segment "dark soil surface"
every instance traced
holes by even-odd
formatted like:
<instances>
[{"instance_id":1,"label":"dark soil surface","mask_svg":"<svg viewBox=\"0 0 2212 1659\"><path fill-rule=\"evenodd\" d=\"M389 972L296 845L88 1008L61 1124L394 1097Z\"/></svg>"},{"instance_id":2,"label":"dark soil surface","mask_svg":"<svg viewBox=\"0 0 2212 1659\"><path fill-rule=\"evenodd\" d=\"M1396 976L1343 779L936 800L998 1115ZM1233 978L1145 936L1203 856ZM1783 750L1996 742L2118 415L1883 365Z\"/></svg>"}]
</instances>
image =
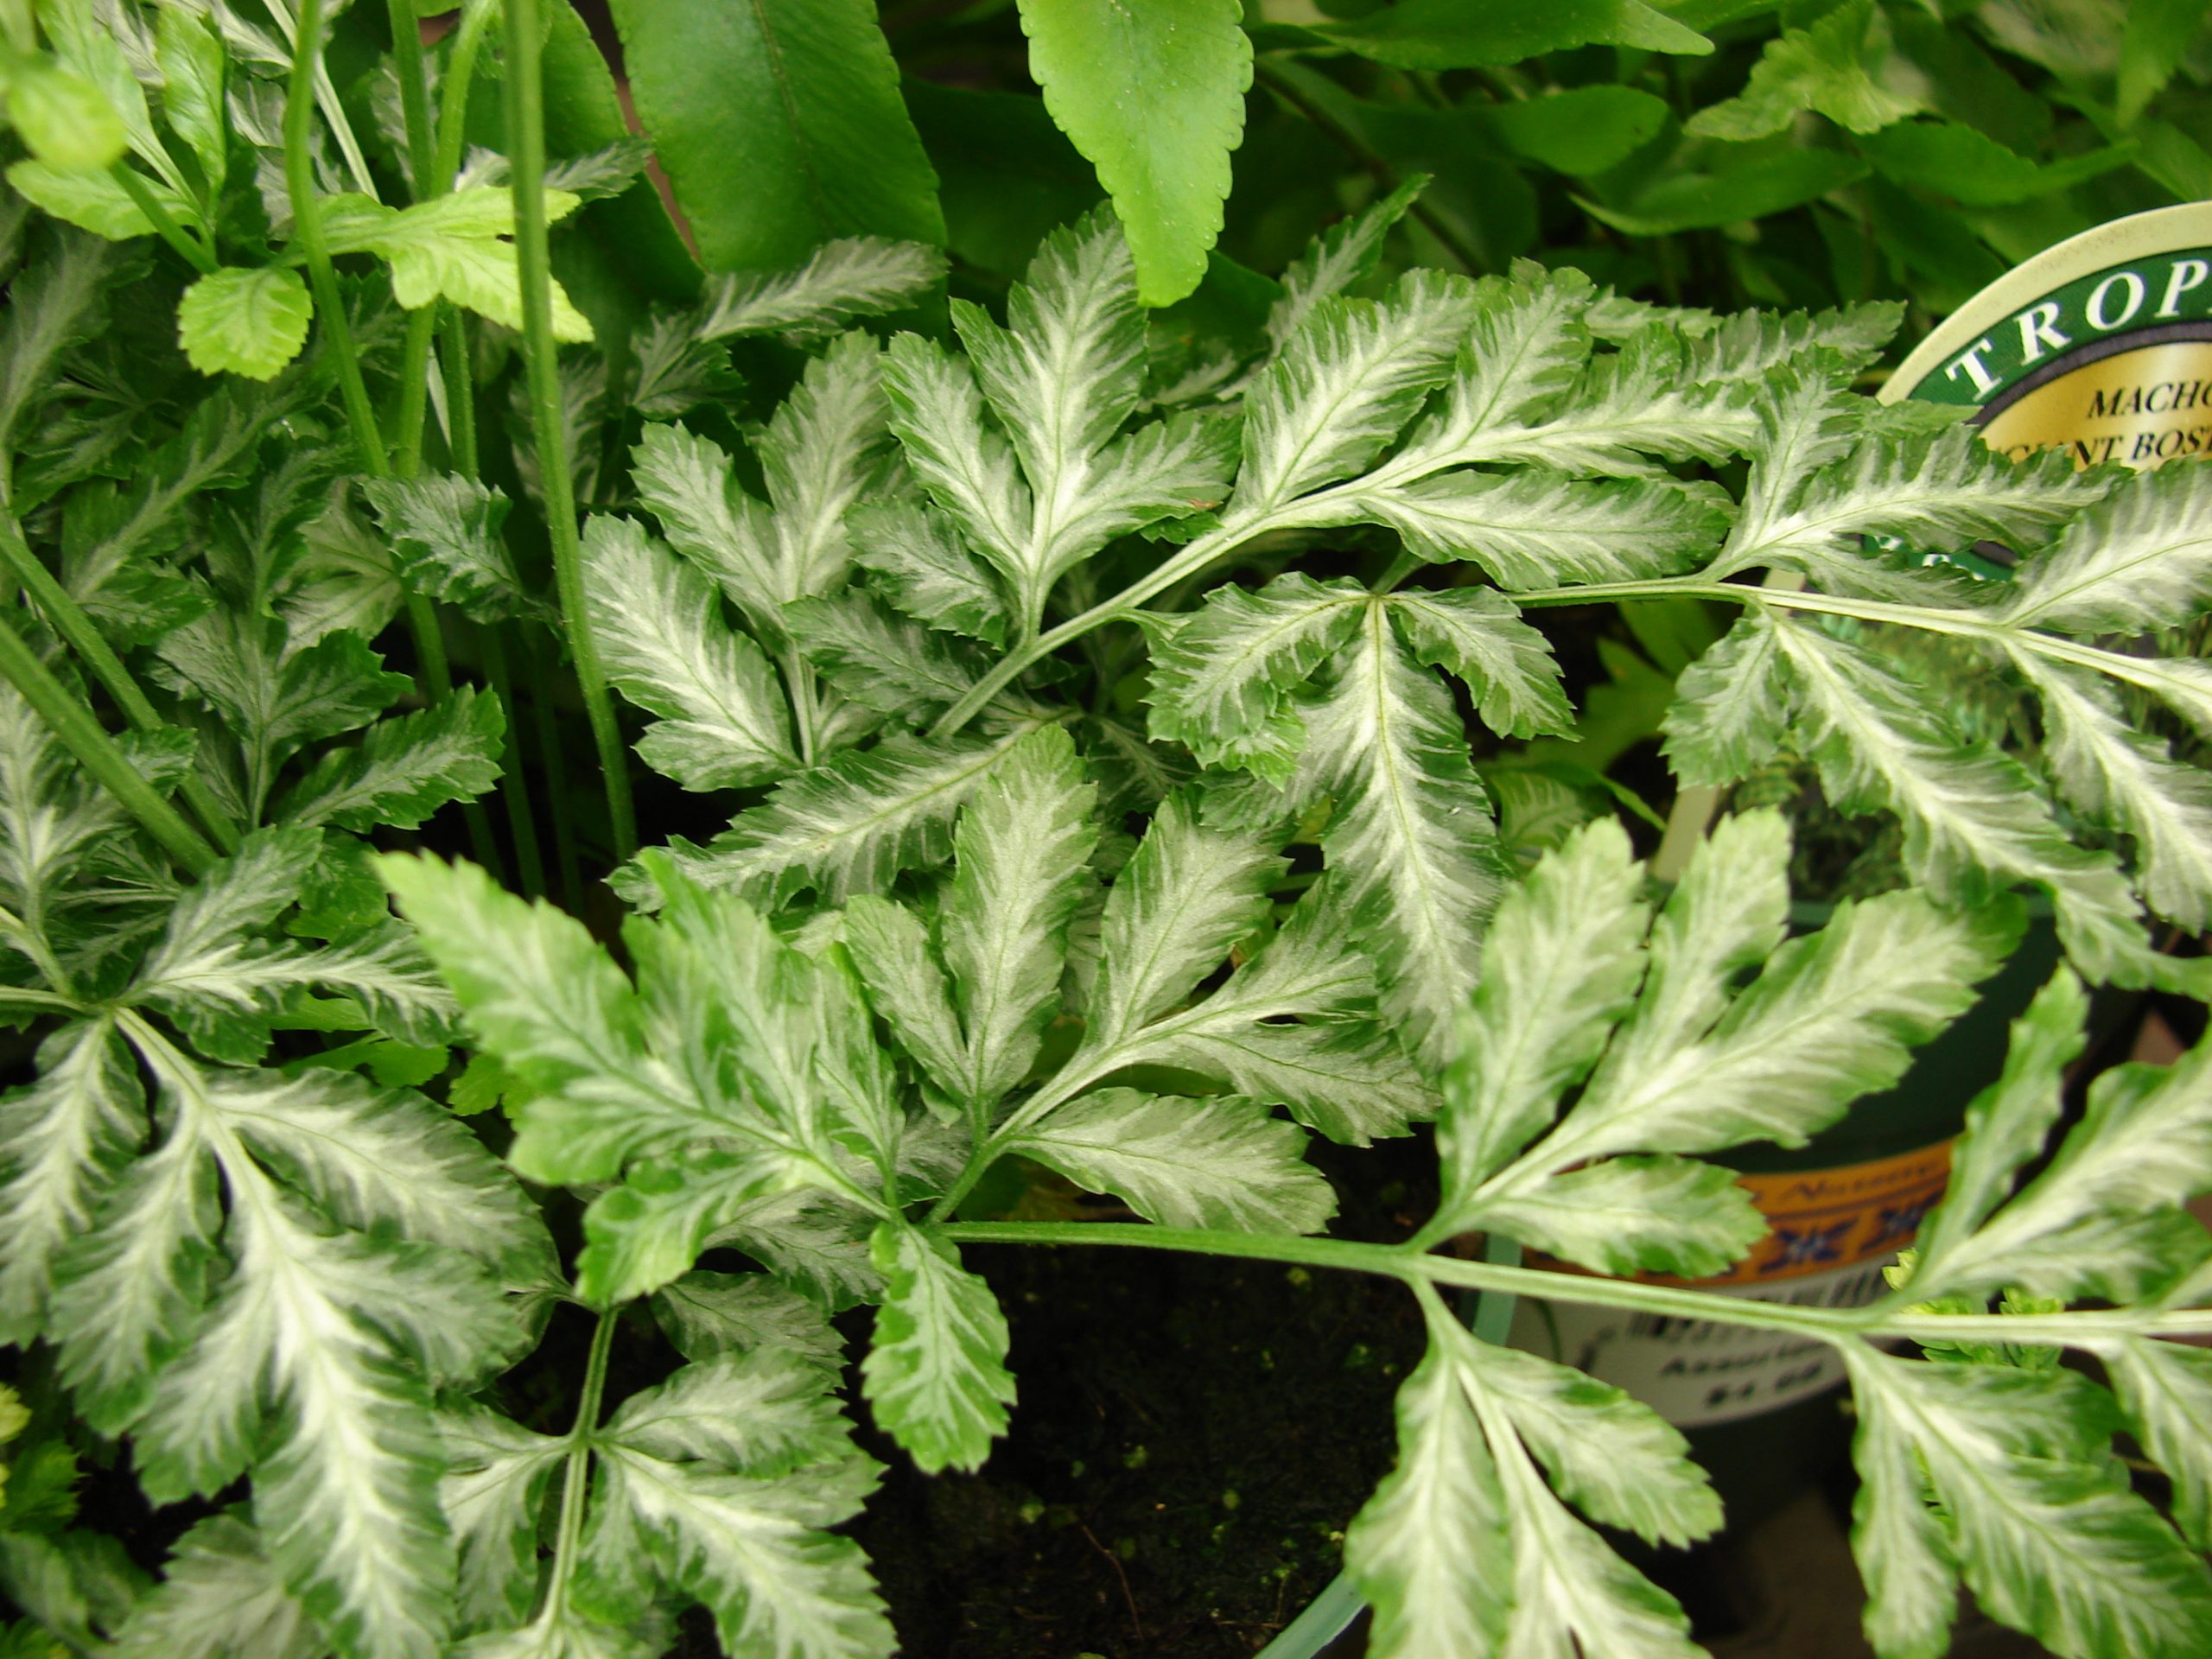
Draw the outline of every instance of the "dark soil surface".
<instances>
[{"instance_id":1,"label":"dark soil surface","mask_svg":"<svg viewBox=\"0 0 2212 1659\"><path fill-rule=\"evenodd\" d=\"M1013 1326L1011 1367L1021 1389L1011 1433L979 1475L926 1477L864 1430L891 1472L855 1530L871 1554L909 1659L1215 1659L1256 1652L1337 1573L1343 1528L1394 1460L1394 1393L1423 1345L1418 1310L1401 1286L1363 1277L1136 1251L969 1247L964 1256L996 1289ZM1402 1238L1427 1213L1434 1189L1427 1136L1347 1156L1317 1146L1314 1159L1341 1180L1346 1211L1333 1230L1355 1238Z\"/></svg>"}]
</instances>

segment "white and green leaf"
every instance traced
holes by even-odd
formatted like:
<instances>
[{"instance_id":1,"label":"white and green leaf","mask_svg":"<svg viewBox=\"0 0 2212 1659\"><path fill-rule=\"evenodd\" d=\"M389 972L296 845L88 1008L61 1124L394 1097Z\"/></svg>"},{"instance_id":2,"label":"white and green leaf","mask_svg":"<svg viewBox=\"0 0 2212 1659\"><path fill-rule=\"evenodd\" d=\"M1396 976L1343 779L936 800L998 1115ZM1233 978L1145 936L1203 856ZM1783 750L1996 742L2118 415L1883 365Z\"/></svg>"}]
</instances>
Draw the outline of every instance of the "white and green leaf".
<instances>
[{"instance_id":1,"label":"white and green leaf","mask_svg":"<svg viewBox=\"0 0 2212 1659\"><path fill-rule=\"evenodd\" d=\"M1335 1211L1335 1198L1325 1179L1303 1160L1304 1132L1238 1096L1198 1098L1160 1097L1128 1087L1097 1090L1055 1109L1004 1142L1006 1148L1046 1165L1087 1190L1110 1193L1149 1221L1169 1226L1240 1231L1297 1233L1319 1231Z\"/></svg>"},{"instance_id":2,"label":"white and green leaf","mask_svg":"<svg viewBox=\"0 0 2212 1659\"><path fill-rule=\"evenodd\" d=\"M653 543L632 521L595 516L587 526L584 540L584 589L593 638L610 678L631 700L663 718L647 729L637 747L645 762L696 791L759 783L798 767L783 690L760 647L721 620L716 593L692 567Z\"/></svg>"},{"instance_id":3,"label":"white and green leaf","mask_svg":"<svg viewBox=\"0 0 2212 1659\"><path fill-rule=\"evenodd\" d=\"M870 1351L862 1364L863 1390L879 1424L905 1448L925 1472L978 1469L988 1456L992 1440L1005 1432L1016 1388L1004 1364L1009 1338L1006 1321L988 1284L962 1267L953 1249L931 1235L905 1224L887 1224L875 1233L872 1252L887 1285Z\"/></svg>"}]
</instances>

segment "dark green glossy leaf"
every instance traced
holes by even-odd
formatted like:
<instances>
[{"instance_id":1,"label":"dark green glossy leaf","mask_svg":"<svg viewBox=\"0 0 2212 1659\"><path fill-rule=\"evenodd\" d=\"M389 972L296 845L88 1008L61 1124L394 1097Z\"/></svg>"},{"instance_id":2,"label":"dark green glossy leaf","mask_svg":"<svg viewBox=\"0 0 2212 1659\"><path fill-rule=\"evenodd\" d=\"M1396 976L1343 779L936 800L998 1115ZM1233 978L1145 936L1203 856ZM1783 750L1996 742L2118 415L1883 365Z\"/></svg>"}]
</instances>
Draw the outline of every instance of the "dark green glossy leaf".
<instances>
[{"instance_id":1,"label":"dark green glossy leaf","mask_svg":"<svg viewBox=\"0 0 2212 1659\"><path fill-rule=\"evenodd\" d=\"M942 245L945 232L930 166L899 96L896 70L870 5L861 0L617 0L613 7L637 107L708 267L715 270L795 265L817 244L842 236L873 234Z\"/></svg>"}]
</instances>

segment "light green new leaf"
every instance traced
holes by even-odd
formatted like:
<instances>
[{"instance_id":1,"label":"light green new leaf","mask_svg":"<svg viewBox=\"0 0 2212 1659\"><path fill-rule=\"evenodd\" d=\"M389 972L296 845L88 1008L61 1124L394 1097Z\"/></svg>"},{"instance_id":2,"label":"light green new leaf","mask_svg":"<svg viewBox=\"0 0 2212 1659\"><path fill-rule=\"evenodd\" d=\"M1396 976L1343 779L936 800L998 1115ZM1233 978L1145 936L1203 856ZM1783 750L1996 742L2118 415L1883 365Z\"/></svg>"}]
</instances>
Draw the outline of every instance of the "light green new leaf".
<instances>
[{"instance_id":1,"label":"light green new leaf","mask_svg":"<svg viewBox=\"0 0 2212 1659\"><path fill-rule=\"evenodd\" d=\"M1021 0L1021 22L1030 45L1030 69L1055 123L1096 167L1128 238L1143 304L1162 307L1185 298L1205 276L1207 252L1217 237L1230 181L1230 157L1243 137L1244 95L1251 85L1252 51L1236 0L1165 0L1138 9L1100 0Z\"/></svg>"},{"instance_id":2,"label":"light green new leaf","mask_svg":"<svg viewBox=\"0 0 2212 1659\"><path fill-rule=\"evenodd\" d=\"M764 334L807 334L834 330L852 317L892 312L917 301L945 275L946 260L941 250L925 243L874 237L846 237L823 243L799 265L785 270L731 272L709 280L694 328L697 338L708 340Z\"/></svg>"},{"instance_id":3,"label":"light green new leaf","mask_svg":"<svg viewBox=\"0 0 2212 1659\"><path fill-rule=\"evenodd\" d=\"M825 902L838 903L855 893L881 892L901 870L939 864L952 852L952 821L976 788L1034 722L1024 722L995 731L966 733L943 741L897 733L866 751L848 751L778 785L766 803L739 814L731 830L702 849L674 842L673 861L687 876L709 887L730 888L771 909L803 890L811 889ZM635 903L657 903L651 883L626 875L617 878L617 891Z\"/></svg>"},{"instance_id":4,"label":"light green new leaf","mask_svg":"<svg viewBox=\"0 0 2212 1659\"><path fill-rule=\"evenodd\" d=\"M1911 69L1896 76L1885 73L1890 47L1889 26L1872 0L1853 0L1805 28L1787 29L1767 44L1742 93L1698 112L1686 125L1691 136L1741 142L1760 138L1782 130L1799 111L1812 108L1854 132L1871 132L1916 112L1922 105L1911 89L1918 77Z\"/></svg>"},{"instance_id":5,"label":"light green new leaf","mask_svg":"<svg viewBox=\"0 0 2212 1659\"><path fill-rule=\"evenodd\" d=\"M957 1092L979 1119L1029 1072L1058 1003L1068 921L1092 880L1088 866L1096 845L1095 793L1065 729L1048 726L1027 735L1008 752L963 810L956 835L956 868L938 908L938 930L943 957L952 977L965 1029L964 1059Z\"/></svg>"},{"instance_id":6,"label":"light green new leaf","mask_svg":"<svg viewBox=\"0 0 2212 1659\"><path fill-rule=\"evenodd\" d=\"M2133 634L2187 625L2212 603L2212 467L2191 461L2133 474L2068 520L2056 543L2040 556L2025 561L2003 613L2008 624L2082 633L2115 632Z\"/></svg>"},{"instance_id":7,"label":"light green new leaf","mask_svg":"<svg viewBox=\"0 0 2212 1659\"><path fill-rule=\"evenodd\" d=\"M1550 1122L1562 1090L1586 1077L1602 1052L1613 1026L1630 1005L1643 975L1643 939L1648 912L1641 899L1643 873L1618 823L1609 818L1590 823L1548 855L1501 902L1486 934L1482 971L1457 1022L1458 1053L1444 1074L1444 1106L1437 1128L1446 1194L1440 1213L1458 1215L1478 1186Z\"/></svg>"},{"instance_id":8,"label":"light green new leaf","mask_svg":"<svg viewBox=\"0 0 2212 1659\"><path fill-rule=\"evenodd\" d=\"M1167 1226L1277 1233L1319 1232L1336 1210L1335 1195L1321 1174L1302 1160L1305 1134L1238 1096L1198 1098L1157 1097L1129 1088L1110 1088L1058 1107L1005 1143L1007 1148L1052 1167L1085 1190L1111 1193L1148 1220Z\"/></svg>"},{"instance_id":9,"label":"light green new leaf","mask_svg":"<svg viewBox=\"0 0 2212 1659\"><path fill-rule=\"evenodd\" d=\"M953 1248L913 1227L887 1223L875 1232L872 1253L887 1283L875 1336L862 1367L863 1389L878 1423L904 1447L925 1472L981 1468L994 1439L1004 1433L1015 1394L1014 1380L1003 1366L1009 1338L1006 1321L988 1284L963 1268Z\"/></svg>"},{"instance_id":10,"label":"light green new leaf","mask_svg":"<svg viewBox=\"0 0 2212 1659\"><path fill-rule=\"evenodd\" d=\"M1916 1659L1942 1653L1952 1604L1950 1560L1986 1612L2032 1636L2065 1659L2098 1659L2118 1653L2195 1653L2212 1642L2212 1575L2129 1484L2107 1444L2116 1416L2109 1395L2067 1370L1900 1362L1855 1345L1845 1350L1862 1420L1856 1456L1864 1482L1853 1542L1874 1594L1867 1624L1885 1637L1884 1651ZM1942 1511L1932 1517L1919 1491L1923 1473Z\"/></svg>"},{"instance_id":11,"label":"light green new leaf","mask_svg":"<svg viewBox=\"0 0 2212 1659\"><path fill-rule=\"evenodd\" d=\"M8 117L17 134L37 160L68 174L104 175L121 160L130 142L123 124L96 86L86 78L40 55L13 55L4 74Z\"/></svg>"},{"instance_id":12,"label":"light green new leaf","mask_svg":"<svg viewBox=\"0 0 2212 1659\"><path fill-rule=\"evenodd\" d=\"M151 41L137 18L124 19L79 0L51 0L41 9L39 20L48 43L61 65L96 87L114 117L120 118L130 149L160 179L182 194L187 188L185 175L166 149L153 124L150 107L137 67L158 68Z\"/></svg>"},{"instance_id":13,"label":"light green new leaf","mask_svg":"<svg viewBox=\"0 0 2212 1659\"><path fill-rule=\"evenodd\" d=\"M2205 24L2202 10L2187 0L2145 0L2129 7L2120 47L2116 107L2121 126L2131 126L2178 68Z\"/></svg>"},{"instance_id":14,"label":"light green new leaf","mask_svg":"<svg viewBox=\"0 0 2212 1659\"><path fill-rule=\"evenodd\" d=\"M1154 816L1142 842L1108 893L1103 922L1101 965L1087 1011L1086 1050L1109 1050L1185 998L1240 943L1252 936L1268 914L1267 893L1286 868L1271 844L1253 835L1210 829L1200 823L1196 796L1186 790L1169 798Z\"/></svg>"},{"instance_id":15,"label":"light green new leaf","mask_svg":"<svg viewBox=\"0 0 2212 1659\"><path fill-rule=\"evenodd\" d=\"M1528 737L1567 731L1573 726L1573 714L1559 686L1560 670L1542 634L1521 620L1517 607L1491 589L1465 588L1395 594L1385 601L1395 629L1419 662L1446 670L1467 686L1482 722L1501 736Z\"/></svg>"},{"instance_id":16,"label":"light green new leaf","mask_svg":"<svg viewBox=\"0 0 2212 1659\"><path fill-rule=\"evenodd\" d=\"M262 1536L241 1511L233 1508L199 1521L178 1541L164 1567L163 1580L132 1610L109 1650L118 1659L231 1659L231 1655L252 1654L258 1659L314 1659L327 1652L326 1639L270 1563Z\"/></svg>"},{"instance_id":17,"label":"light green new leaf","mask_svg":"<svg viewBox=\"0 0 2212 1659\"><path fill-rule=\"evenodd\" d=\"M1357 630L1367 590L1349 578L1321 583L1299 572L1287 572L1255 592L1227 584L1208 594L1202 607L1179 620L1173 634L1155 633L1148 692L1150 734L1156 741L1181 742L1205 765L1238 767L1279 783L1287 779L1304 737L1303 725L1290 705L1290 697Z\"/></svg>"},{"instance_id":18,"label":"light green new leaf","mask_svg":"<svg viewBox=\"0 0 2212 1659\"><path fill-rule=\"evenodd\" d=\"M359 833L383 824L412 830L448 802L476 798L498 780L505 719L497 697L464 685L442 703L372 726L359 744L331 751L281 799L274 815L282 821L308 825L332 823Z\"/></svg>"},{"instance_id":19,"label":"light green new leaf","mask_svg":"<svg viewBox=\"0 0 2212 1659\"><path fill-rule=\"evenodd\" d=\"M207 374L234 372L255 380L270 381L296 358L305 343L314 310L305 284L296 272L272 268L258 270L223 269L201 276L183 292L177 308L179 340L194 367Z\"/></svg>"},{"instance_id":20,"label":"light green new leaf","mask_svg":"<svg viewBox=\"0 0 2212 1659\"><path fill-rule=\"evenodd\" d=\"M16 162L6 168L7 183L18 194L48 214L113 242L153 234L153 226L136 200L108 172L69 170L40 159ZM194 223L199 217L183 192L166 181L141 176L141 183L175 222Z\"/></svg>"},{"instance_id":21,"label":"light green new leaf","mask_svg":"<svg viewBox=\"0 0 2212 1659\"><path fill-rule=\"evenodd\" d=\"M1239 519L1258 517L1309 491L1362 472L1405 426L1428 392L1448 378L1461 342L1477 314L1476 289L1465 279L1431 271L1408 272L1381 302L1341 299L1321 302L1248 395L1243 454L1230 516Z\"/></svg>"},{"instance_id":22,"label":"light green new leaf","mask_svg":"<svg viewBox=\"0 0 2212 1659\"><path fill-rule=\"evenodd\" d=\"M716 592L694 568L653 543L634 521L595 515L584 531L583 582L593 634L610 679L633 702L664 718L648 728L636 747L645 763L696 791L755 784L798 768L783 690L760 646L721 620Z\"/></svg>"},{"instance_id":23,"label":"light green new leaf","mask_svg":"<svg viewBox=\"0 0 2212 1659\"><path fill-rule=\"evenodd\" d=\"M331 253L373 253L391 264L393 296L404 308L418 308L442 298L519 332L523 326L519 277L512 237L514 230L512 195L508 188L472 185L407 207L392 209L365 195L343 194L324 198L321 206L324 238ZM551 283L552 327L556 339L577 343L593 339L591 325L556 281ZM562 190L544 192L546 216L556 221L581 206L580 198Z\"/></svg>"},{"instance_id":24,"label":"light green new leaf","mask_svg":"<svg viewBox=\"0 0 2212 1659\"><path fill-rule=\"evenodd\" d=\"M2029 160L1972 126L1948 121L1904 122L1861 137L1859 145L1882 174L1895 181L1952 197L1967 207L1985 208L2012 206L2069 192L2075 186L2128 164L2137 155L2134 145L2124 143L2070 155L2044 166Z\"/></svg>"},{"instance_id":25,"label":"light green new leaf","mask_svg":"<svg viewBox=\"0 0 2212 1659\"><path fill-rule=\"evenodd\" d=\"M522 586L511 554L499 531L512 505L503 492L458 474L363 480L359 483L390 543L397 568L415 592L461 607L474 620L493 624L528 609L533 601Z\"/></svg>"}]
</instances>

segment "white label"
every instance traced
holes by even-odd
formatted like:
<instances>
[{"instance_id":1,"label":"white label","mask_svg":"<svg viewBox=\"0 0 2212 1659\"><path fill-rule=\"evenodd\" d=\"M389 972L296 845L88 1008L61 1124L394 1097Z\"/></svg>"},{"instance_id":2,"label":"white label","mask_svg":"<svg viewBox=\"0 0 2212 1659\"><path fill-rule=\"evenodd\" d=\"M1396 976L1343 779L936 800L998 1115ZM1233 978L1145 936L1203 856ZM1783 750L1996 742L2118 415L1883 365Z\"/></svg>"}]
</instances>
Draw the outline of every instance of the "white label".
<instances>
[{"instance_id":1,"label":"white label","mask_svg":"<svg viewBox=\"0 0 2212 1659\"><path fill-rule=\"evenodd\" d=\"M1555 1360L1624 1389L1679 1427L1693 1427L1752 1417L1820 1394L1844 1380L1843 1366L1828 1344L1797 1335L1724 1324L1523 1298L1516 1304L1510 1344ZM1806 1274L1777 1283L1704 1287L1715 1294L1795 1306L1842 1308L1866 1306L1884 1293L1886 1256L1825 1272Z\"/></svg>"}]
</instances>

